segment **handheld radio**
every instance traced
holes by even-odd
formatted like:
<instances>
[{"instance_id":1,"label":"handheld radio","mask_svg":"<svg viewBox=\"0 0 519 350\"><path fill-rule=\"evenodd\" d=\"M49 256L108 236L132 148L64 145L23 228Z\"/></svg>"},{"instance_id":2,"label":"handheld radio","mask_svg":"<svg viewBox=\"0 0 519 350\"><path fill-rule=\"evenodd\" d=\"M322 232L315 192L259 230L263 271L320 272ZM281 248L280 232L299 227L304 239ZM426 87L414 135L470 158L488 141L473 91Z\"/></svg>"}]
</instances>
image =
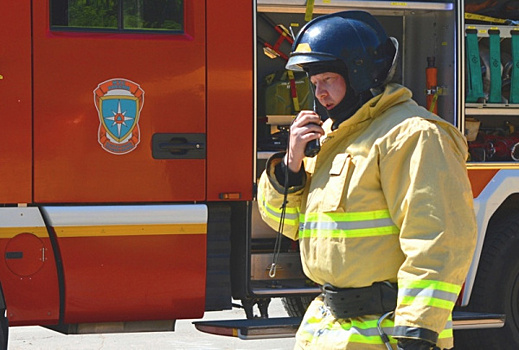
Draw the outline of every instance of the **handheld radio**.
<instances>
[{"instance_id":1,"label":"handheld radio","mask_svg":"<svg viewBox=\"0 0 519 350\"><path fill-rule=\"evenodd\" d=\"M315 157L319 152L321 148L320 143L320 139L316 139L308 142L306 145L304 153L306 157ZM315 96L314 95L313 107L313 111L318 114L317 108L315 100ZM311 85L311 87L313 93L313 88Z\"/></svg>"}]
</instances>

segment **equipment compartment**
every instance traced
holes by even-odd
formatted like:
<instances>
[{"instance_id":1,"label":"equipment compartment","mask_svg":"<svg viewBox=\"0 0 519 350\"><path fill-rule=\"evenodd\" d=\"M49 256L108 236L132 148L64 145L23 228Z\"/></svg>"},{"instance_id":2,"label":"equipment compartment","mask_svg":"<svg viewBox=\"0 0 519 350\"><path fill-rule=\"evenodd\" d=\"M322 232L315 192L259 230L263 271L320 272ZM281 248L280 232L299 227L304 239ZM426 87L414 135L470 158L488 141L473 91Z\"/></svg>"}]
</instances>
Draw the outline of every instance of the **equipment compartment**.
<instances>
[{"instance_id":1,"label":"equipment compartment","mask_svg":"<svg viewBox=\"0 0 519 350\"><path fill-rule=\"evenodd\" d=\"M316 1L313 10L313 18L324 14L346 10L361 10L370 12L378 18L390 36L395 37L399 43L399 59L393 81L404 85L411 90L416 101L424 107L433 101L439 115L453 124L457 124L458 92L455 85L459 78L456 57L458 50L458 30L455 24L457 15L454 2L413 2L399 3L380 1ZM307 22L305 18L309 8L305 0L258 0L256 11L256 32L255 69L257 144L256 173L257 179L262 174L267 158L275 152L285 149L289 124L300 109L311 108L313 96L305 75L295 74L292 80L297 88L294 95L291 90L289 73L284 68L291 49L292 40ZM284 237L276 243L277 233L265 225L253 224L251 238L250 281L252 292L261 295L311 294L320 291L316 286L302 278L297 242L293 242ZM296 270L289 273L283 271L272 278L268 274L274 250L277 245L281 246L279 267ZM427 78L428 68L434 68L436 81L432 86ZM253 223L261 221L257 206L251 207ZM434 67L427 66L434 61Z\"/></svg>"},{"instance_id":2,"label":"equipment compartment","mask_svg":"<svg viewBox=\"0 0 519 350\"><path fill-rule=\"evenodd\" d=\"M464 120L464 130L469 144L470 162L506 162L519 161L519 134L516 129L519 125L519 120L517 116L519 112L519 72L513 72L514 62L519 61L519 28L508 26L471 23L465 25L465 32L466 78ZM470 15L467 20L473 22Z\"/></svg>"}]
</instances>

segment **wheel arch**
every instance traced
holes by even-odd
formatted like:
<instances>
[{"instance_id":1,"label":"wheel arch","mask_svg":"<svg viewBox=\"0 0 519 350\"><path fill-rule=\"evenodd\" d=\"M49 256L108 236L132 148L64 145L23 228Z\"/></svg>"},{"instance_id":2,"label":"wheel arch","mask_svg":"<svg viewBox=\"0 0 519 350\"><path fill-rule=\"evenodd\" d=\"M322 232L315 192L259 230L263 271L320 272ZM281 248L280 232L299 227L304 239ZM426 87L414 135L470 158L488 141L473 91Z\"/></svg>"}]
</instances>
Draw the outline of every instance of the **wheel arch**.
<instances>
[{"instance_id":1,"label":"wheel arch","mask_svg":"<svg viewBox=\"0 0 519 350\"><path fill-rule=\"evenodd\" d=\"M474 200L474 207L477 223L477 242L472 261L461 297L461 305L465 306L469 303L472 290L474 286L483 248L490 238L490 233L493 227L512 215L519 215L519 171L510 169L505 169L498 171L481 192Z\"/></svg>"}]
</instances>

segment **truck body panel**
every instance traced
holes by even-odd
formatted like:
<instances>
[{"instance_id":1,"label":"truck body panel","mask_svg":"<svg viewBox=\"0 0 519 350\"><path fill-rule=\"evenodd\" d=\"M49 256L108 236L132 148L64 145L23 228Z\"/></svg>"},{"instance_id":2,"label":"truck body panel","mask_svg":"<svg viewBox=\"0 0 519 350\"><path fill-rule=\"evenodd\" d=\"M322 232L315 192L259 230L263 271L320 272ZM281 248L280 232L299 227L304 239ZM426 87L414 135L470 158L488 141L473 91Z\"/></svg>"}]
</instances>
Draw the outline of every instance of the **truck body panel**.
<instances>
[{"instance_id":1,"label":"truck body panel","mask_svg":"<svg viewBox=\"0 0 519 350\"><path fill-rule=\"evenodd\" d=\"M157 330L169 329L176 318L201 318L205 311L232 308L232 298L241 300L248 319L253 319L253 305L266 317L270 297L283 297L309 301L320 289L302 273L298 246L266 226L258 215L255 184L271 154L286 149L289 125L301 106L312 106L312 92L303 73L292 80L284 68L293 38L310 17L345 10L364 10L373 14L400 44L394 81L408 87L419 104L435 109L439 115L459 128L467 136L471 158L467 165L478 223L478 245L467 281L458 303L461 310L484 311L473 324L470 314L455 319L458 328L502 327L503 314L514 317L518 312L519 264L511 255L515 247L519 205L519 137L514 129L519 107L507 84L514 81L511 69L514 29L504 24L482 24L473 18L466 20L465 1L416 1L402 2L333 0L260 0L245 2L192 0L152 0L131 2L46 0L11 2L0 15L0 93L0 121L6 131L0 141L0 251L6 252L0 266L1 296L5 297L10 325L46 325L65 332L108 330L108 324L127 323L144 330L158 320ZM489 72L489 35L499 29L502 53L502 101L489 102ZM472 82L466 58L476 50L466 43L467 30L475 30L481 61L481 91L471 95ZM497 271L503 271L507 290L488 282ZM519 327L508 324L506 339L519 343ZM495 306L481 301L498 294L507 304ZM272 277L270 268L277 255L278 273ZM275 336L281 336L275 324L267 321ZM431 67L438 73L434 80L427 76ZM304 311L304 303L297 302L298 313ZM263 337L261 329L247 334ZM297 328L286 324L291 334Z\"/></svg>"},{"instance_id":2,"label":"truck body panel","mask_svg":"<svg viewBox=\"0 0 519 350\"><path fill-rule=\"evenodd\" d=\"M0 248L4 255L3 263L0 264L1 281L3 288L4 297L10 306L7 314L11 325L42 324L54 324L59 321L60 307L58 274L53 246L43 218L38 208L22 208L13 207L0 209Z\"/></svg>"},{"instance_id":3,"label":"truck body panel","mask_svg":"<svg viewBox=\"0 0 519 350\"><path fill-rule=\"evenodd\" d=\"M169 320L174 314L184 318L202 317L204 310L206 259L207 209L204 205L146 206L44 207L43 212L56 238L63 268L64 300L64 323L108 322L142 320ZM124 298L120 297L123 286Z\"/></svg>"},{"instance_id":4,"label":"truck body panel","mask_svg":"<svg viewBox=\"0 0 519 350\"><path fill-rule=\"evenodd\" d=\"M205 200L206 159L154 159L150 151L153 135L158 133L181 134L193 133L206 134L206 72L205 1L185 1L185 33L171 34L73 32L52 25L49 2L45 1L32 4L33 32L34 144L34 201L41 203L81 203L173 201ZM131 127L134 141L116 143L103 141L102 123L103 119L106 132L123 138ZM99 117L94 97L101 95L105 102L103 118ZM117 101L123 101L122 113L127 112L125 119L119 122L113 119L117 111ZM117 91L118 100L109 99L111 89ZM99 85L106 82L106 91L98 91ZM138 97L133 96L135 85L139 85ZM130 91L124 97L119 91ZM100 143L109 144L103 148Z\"/></svg>"},{"instance_id":5,"label":"truck body panel","mask_svg":"<svg viewBox=\"0 0 519 350\"><path fill-rule=\"evenodd\" d=\"M32 88L31 65L31 27L30 16L31 6L30 2L18 2L8 11L3 11L0 16L2 44L1 53L1 69L0 90L3 97L0 112L4 129L10 132L5 132L0 141L0 168L3 175L3 180L0 184L0 201L4 203L29 203L32 199Z\"/></svg>"}]
</instances>

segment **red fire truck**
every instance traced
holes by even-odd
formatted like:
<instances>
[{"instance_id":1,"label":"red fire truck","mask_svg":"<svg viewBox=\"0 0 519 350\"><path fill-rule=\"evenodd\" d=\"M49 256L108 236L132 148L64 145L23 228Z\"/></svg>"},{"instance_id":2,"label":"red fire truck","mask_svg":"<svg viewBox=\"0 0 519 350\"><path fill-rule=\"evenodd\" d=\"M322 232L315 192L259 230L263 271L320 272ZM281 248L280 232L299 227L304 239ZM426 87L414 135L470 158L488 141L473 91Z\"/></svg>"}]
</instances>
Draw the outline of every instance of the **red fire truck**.
<instances>
[{"instance_id":1,"label":"red fire truck","mask_svg":"<svg viewBox=\"0 0 519 350\"><path fill-rule=\"evenodd\" d=\"M247 319L233 323L196 324L200 330L243 337L293 334L304 308L319 289L303 276L296 244L278 236L260 221L255 202L255 183L269 155L285 147L288 123L298 110L311 104L307 79L283 70L293 36L310 18L339 10L360 9L372 12L400 43L400 57L396 79L413 91L415 98L466 133L472 155L467 164L472 185L479 230L477 249L454 319L458 347L510 349L519 344L519 167L515 147L519 141L515 128L519 123L519 71L513 68L519 61L515 20L506 18L512 11L485 13L460 1L258 0L254 1L156 0L45 0L5 2L0 15L0 119L3 132L0 141L0 249L4 257L0 263L1 296L4 301L0 343L7 343L8 326L41 325L66 333L154 330L173 330L175 319L201 318L206 311L232 309L232 298L241 301ZM272 297L283 297L290 318L268 319L268 303ZM275 259L278 267L274 275L269 269ZM256 304L262 317L253 315Z\"/></svg>"}]
</instances>

